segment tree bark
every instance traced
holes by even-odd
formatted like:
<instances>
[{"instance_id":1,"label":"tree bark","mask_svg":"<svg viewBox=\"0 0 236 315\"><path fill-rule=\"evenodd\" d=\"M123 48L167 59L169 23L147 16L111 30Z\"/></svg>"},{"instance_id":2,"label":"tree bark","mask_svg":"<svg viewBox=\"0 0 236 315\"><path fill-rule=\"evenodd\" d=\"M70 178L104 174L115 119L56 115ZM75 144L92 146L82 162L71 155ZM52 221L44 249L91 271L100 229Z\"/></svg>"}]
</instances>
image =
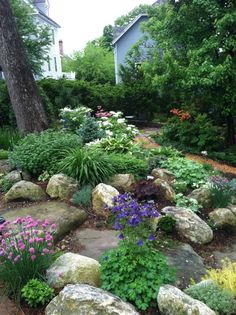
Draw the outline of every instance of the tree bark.
<instances>
[{"instance_id":1,"label":"tree bark","mask_svg":"<svg viewBox=\"0 0 236 315\"><path fill-rule=\"evenodd\" d=\"M37 87L29 64L21 37L18 30L10 5L9 0L0 0L0 66L2 67L6 82L11 102L16 118L18 129L23 135L32 132L39 132L47 128L48 124L41 99L40 98L37 91Z\"/></svg>"},{"instance_id":2,"label":"tree bark","mask_svg":"<svg viewBox=\"0 0 236 315\"><path fill-rule=\"evenodd\" d=\"M226 118L227 124L227 132L228 144L231 145L235 144L236 143L235 138L234 120L233 116L230 112Z\"/></svg>"}]
</instances>

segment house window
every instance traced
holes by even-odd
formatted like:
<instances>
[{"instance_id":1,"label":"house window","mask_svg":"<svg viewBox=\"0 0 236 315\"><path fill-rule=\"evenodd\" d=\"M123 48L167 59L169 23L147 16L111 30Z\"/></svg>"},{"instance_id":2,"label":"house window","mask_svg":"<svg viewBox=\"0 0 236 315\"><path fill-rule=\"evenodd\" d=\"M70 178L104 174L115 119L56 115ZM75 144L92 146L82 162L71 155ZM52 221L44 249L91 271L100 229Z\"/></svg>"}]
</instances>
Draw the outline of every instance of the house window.
<instances>
[{"instance_id":1,"label":"house window","mask_svg":"<svg viewBox=\"0 0 236 315\"><path fill-rule=\"evenodd\" d=\"M55 36L54 29L52 29L52 41L54 45L55 43Z\"/></svg>"},{"instance_id":2,"label":"house window","mask_svg":"<svg viewBox=\"0 0 236 315\"><path fill-rule=\"evenodd\" d=\"M55 72L57 72L57 58L55 56L54 59Z\"/></svg>"},{"instance_id":3,"label":"house window","mask_svg":"<svg viewBox=\"0 0 236 315\"><path fill-rule=\"evenodd\" d=\"M50 72L51 71L51 67L50 58L48 55L47 59L48 65L48 71Z\"/></svg>"}]
</instances>

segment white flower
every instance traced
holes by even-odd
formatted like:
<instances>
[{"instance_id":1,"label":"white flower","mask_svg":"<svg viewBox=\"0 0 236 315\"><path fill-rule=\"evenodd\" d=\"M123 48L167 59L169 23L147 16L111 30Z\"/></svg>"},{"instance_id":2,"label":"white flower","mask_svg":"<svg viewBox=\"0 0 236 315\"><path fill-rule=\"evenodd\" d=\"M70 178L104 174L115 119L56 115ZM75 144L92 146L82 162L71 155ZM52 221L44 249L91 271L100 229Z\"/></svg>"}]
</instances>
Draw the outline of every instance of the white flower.
<instances>
[{"instance_id":1,"label":"white flower","mask_svg":"<svg viewBox=\"0 0 236 315\"><path fill-rule=\"evenodd\" d=\"M152 176L147 176L147 180L153 180L155 178Z\"/></svg>"},{"instance_id":2,"label":"white flower","mask_svg":"<svg viewBox=\"0 0 236 315\"><path fill-rule=\"evenodd\" d=\"M117 118L117 123L119 123L120 124L125 122L125 119L123 118L119 118L118 120Z\"/></svg>"},{"instance_id":3,"label":"white flower","mask_svg":"<svg viewBox=\"0 0 236 315\"><path fill-rule=\"evenodd\" d=\"M206 151L201 151L201 154L205 156L209 155L208 154L208 152Z\"/></svg>"},{"instance_id":4,"label":"white flower","mask_svg":"<svg viewBox=\"0 0 236 315\"><path fill-rule=\"evenodd\" d=\"M111 136L113 135L113 132L109 130L107 130L105 131L106 135Z\"/></svg>"},{"instance_id":5,"label":"white flower","mask_svg":"<svg viewBox=\"0 0 236 315\"><path fill-rule=\"evenodd\" d=\"M129 131L133 129L132 128L128 126L128 127L125 129Z\"/></svg>"},{"instance_id":6,"label":"white flower","mask_svg":"<svg viewBox=\"0 0 236 315\"><path fill-rule=\"evenodd\" d=\"M111 126L112 124L108 121L104 121L103 123L102 121L102 126Z\"/></svg>"},{"instance_id":7,"label":"white flower","mask_svg":"<svg viewBox=\"0 0 236 315\"><path fill-rule=\"evenodd\" d=\"M108 120L108 117L101 117L101 120Z\"/></svg>"},{"instance_id":8,"label":"white flower","mask_svg":"<svg viewBox=\"0 0 236 315\"><path fill-rule=\"evenodd\" d=\"M87 142L86 146L90 146L100 144L101 140L99 139L96 140L88 143Z\"/></svg>"},{"instance_id":9,"label":"white flower","mask_svg":"<svg viewBox=\"0 0 236 315\"><path fill-rule=\"evenodd\" d=\"M113 117L116 117L117 118L122 116L124 114L120 111L116 112L114 112Z\"/></svg>"}]
</instances>

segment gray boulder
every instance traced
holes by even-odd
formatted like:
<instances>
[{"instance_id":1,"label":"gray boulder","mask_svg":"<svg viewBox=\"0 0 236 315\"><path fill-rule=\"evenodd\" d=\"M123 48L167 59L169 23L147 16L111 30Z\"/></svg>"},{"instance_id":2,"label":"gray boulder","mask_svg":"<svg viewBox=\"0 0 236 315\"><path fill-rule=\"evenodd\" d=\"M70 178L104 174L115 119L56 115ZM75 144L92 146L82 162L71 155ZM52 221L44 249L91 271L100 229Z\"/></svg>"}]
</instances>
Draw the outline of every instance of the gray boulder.
<instances>
[{"instance_id":1,"label":"gray boulder","mask_svg":"<svg viewBox=\"0 0 236 315\"><path fill-rule=\"evenodd\" d=\"M58 198L62 200L68 199L68 198L72 196L75 191L76 191L78 186L76 180L67 176L63 174L56 174L51 177L48 183L46 191L48 195L52 198Z\"/></svg>"},{"instance_id":2,"label":"gray boulder","mask_svg":"<svg viewBox=\"0 0 236 315\"><path fill-rule=\"evenodd\" d=\"M132 305L126 303L119 298L101 289L96 288L85 284L78 284L74 285L68 285L50 302L45 311L45 315L100 315L137 315L139 314Z\"/></svg>"},{"instance_id":3,"label":"gray boulder","mask_svg":"<svg viewBox=\"0 0 236 315\"><path fill-rule=\"evenodd\" d=\"M120 191L130 191L133 184L135 183L135 179L133 174L117 174L111 178L107 184L115 188Z\"/></svg>"},{"instance_id":4,"label":"gray boulder","mask_svg":"<svg viewBox=\"0 0 236 315\"><path fill-rule=\"evenodd\" d=\"M236 207L232 207L231 209L229 208L218 208L209 213L209 217L215 227L223 228L226 227L236 227L236 216L235 209Z\"/></svg>"},{"instance_id":5,"label":"gray boulder","mask_svg":"<svg viewBox=\"0 0 236 315\"><path fill-rule=\"evenodd\" d=\"M66 253L57 258L56 260L47 271L47 282L51 287L59 289L64 288L68 284L77 284L79 283L84 284L88 284L96 287L100 285L100 264L95 260L91 258L77 254L71 253Z\"/></svg>"},{"instance_id":6,"label":"gray boulder","mask_svg":"<svg viewBox=\"0 0 236 315\"><path fill-rule=\"evenodd\" d=\"M171 202L174 201L175 195L175 193L173 189L169 184L169 183L161 179L156 179L154 182L155 185L160 188L160 189L166 200L171 201Z\"/></svg>"},{"instance_id":7,"label":"gray boulder","mask_svg":"<svg viewBox=\"0 0 236 315\"><path fill-rule=\"evenodd\" d=\"M23 180L28 181L32 180L31 179L31 175L28 172L24 171L21 172L17 170L13 170L15 171L12 171L5 176L4 179L9 181L13 183L15 183Z\"/></svg>"},{"instance_id":8,"label":"gray boulder","mask_svg":"<svg viewBox=\"0 0 236 315\"><path fill-rule=\"evenodd\" d=\"M188 196L190 198L196 199L197 200L199 204L203 206L203 208L207 208L212 206L211 196L211 192L209 187L203 186L199 188L192 191Z\"/></svg>"},{"instance_id":9,"label":"gray boulder","mask_svg":"<svg viewBox=\"0 0 236 315\"><path fill-rule=\"evenodd\" d=\"M13 170L14 168L10 165L9 161L4 159L5 160L0 160L0 174L6 174Z\"/></svg>"},{"instance_id":10,"label":"gray boulder","mask_svg":"<svg viewBox=\"0 0 236 315\"><path fill-rule=\"evenodd\" d=\"M178 207L166 207L161 210L161 213L163 213L172 217L176 220L176 228L179 234L183 236L193 242L199 244L205 244L211 242L213 238L213 232L211 228L197 215L190 210L190 209Z\"/></svg>"},{"instance_id":11,"label":"gray boulder","mask_svg":"<svg viewBox=\"0 0 236 315\"><path fill-rule=\"evenodd\" d=\"M152 170L151 175L156 179L160 179L165 181L170 184L175 180L175 177L173 173L168 170L159 168L156 168Z\"/></svg>"},{"instance_id":12,"label":"gray boulder","mask_svg":"<svg viewBox=\"0 0 236 315\"><path fill-rule=\"evenodd\" d=\"M170 285L161 286L157 298L158 306L162 315L216 315L216 313L203 303L199 301L194 299L175 287Z\"/></svg>"},{"instance_id":13,"label":"gray boulder","mask_svg":"<svg viewBox=\"0 0 236 315\"><path fill-rule=\"evenodd\" d=\"M41 187L31 182L26 181L22 180L14 184L4 197L5 202L13 201L19 199L27 200L32 201L41 201L46 199L46 194Z\"/></svg>"}]
</instances>

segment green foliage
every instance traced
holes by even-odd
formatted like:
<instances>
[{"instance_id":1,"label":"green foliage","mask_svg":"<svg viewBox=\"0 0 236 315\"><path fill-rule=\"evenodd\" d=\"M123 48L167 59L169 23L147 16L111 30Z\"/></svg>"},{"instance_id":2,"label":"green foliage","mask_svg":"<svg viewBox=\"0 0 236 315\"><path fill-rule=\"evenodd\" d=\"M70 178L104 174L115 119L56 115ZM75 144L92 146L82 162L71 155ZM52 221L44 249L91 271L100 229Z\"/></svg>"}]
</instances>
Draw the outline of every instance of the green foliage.
<instances>
[{"instance_id":1,"label":"green foliage","mask_svg":"<svg viewBox=\"0 0 236 315\"><path fill-rule=\"evenodd\" d=\"M171 234L175 229L176 224L176 220L170 216L168 215L161 217L158 221L158 226L160 229L168 234Z\"/></svg>"},{"instance_id":2,"label":"green foliage","mask_svg":"<svg viewBox=\"0 0 236 315\"><path fill-rule=\"evenodd\" d=\"M102 152L103 151L89 149L87 148L83 148L77 147L79 148L71 149L64 151L65 158L61 161L59 166L61 171L66 174L78 180L78 183L82 186L87 184L95 185L103 182L113 175L115 174L115 169L111 163L109 157Z\"/></svg>"},{"instance_id":3,"label":"green foliage","mask_svg":"<svg viewBox=\"0 0 236 315\"><path fill-rule=\"evenodd\" d=\"M24 138L20 140L9 155L9 159L12 165L22 167L22 169L29 171L32 175L38 176L45 171L53 173L58 172L58 162L60 162L64 156L63 151L67 149L72 148L78 147L81 143L80 139L77 135L61 132L51 131L47 131L37 135L35 134L29 134Z\"/></svg>"},{"instance_id":4,"label":"green foliage","mask_svg":"<svg viewBox=\"0 0 236 315\"><path fill-rule=\"evenodd\" d=\"M30 5L24 1L18 0L11 0L10 2L16 21L17 25L25 47L27 55L34 73L40 74L43 62L47 60L48 51L51 40L50 29L46 26L36 22L34 15L34 10L31 5Z\"/></svg>"},{"instance_id":5,"label":"green foliage","mask_svg":"<svg viewBox=\"0 0 236 315\"><path fill-rule=\"evenodd\" d=\"M103 150L108 153L126 153L130 151L131 149L133 144L132 141L128 138L124 136L119 136L121 137L110 137L104 138L100 141L99 145L102 149Z\"/></svg>"},{"instance_id":6,"label":"green foliage","mask_svg":"<svg viewBox=\"0 0 236 315\"><path fill-rule=\"evenodd\" d=\"M221 315L232 315L236 313L236 303L234 295L230 292L224 289L213 283L209 283L211 284L194 285L189 287L190 288L185 289L185 293L189 295L193 298L198 300L204 303L210 308L218 314Z\"/></svg>"},{"instance_id":7,"label":"green foliage","mask_svg":"<svg viewBox=\"0 0 236 315\"><path fill-rule=\"evenodd\" d=\"M87 117L83 122L80 128L78 129L77 133L81 139L82 143L84 144L95 141L95 140L100 139L105 135L104 131L101 129L98 123L94 117Z\"/></svg>"},{"instance_id":8,"label":"green foliage","mask_svg":"<svg viewBox=\"0 0 236 315\"><path fill-rule=\"evenodd\" d=\"M143 13L147 13L148 8L150 8L150 5L142 4L133 9L125 15L123 15L119 17L115 20L115 26L120 27L124 27L128 25L139 15Z\"/></svg>"},{"instance_id":9,"label":"green foliage","mask_svg":"<svg viewBox=\"0 0 236 315\"><path fill-rule=\"evenodd\" d=\"M0 149L0 160L8 159L8 151Z\"/></svg>"},{"instance_id":10,"label":"green foliage","mask_svg":"<svg viewBox=\"0 0 236 315\"><path fill-rule=\"evenodd\" d=\"M74 194L72 198L73 198L73 203L76 204L81 205L87 207L91 205L92 195L92 186L90 185L84 185L81 189Z\"/></svg>"},{"instance_id":11,"label":"green foliage","mask_svg":"<svg viewBox=\"0 0 236 315\"><path fill-rule=\"evenodd\" d=\"M213 159L225 162L228 164L235 166L236 166L236 145L234 145L227 148L226 147L223 151L219 152L209 152L208 156Z\"/></svg>"},{"instance_id":12,"label":"green foliage","mask_svg":"<svg viewBox=\"0 0 236 315\"><path fill-rule=\"evenodd\" d=\"M231 181L226 178L219 176L213 176L210 178L211 186L210 184L211 197L212 203L214 208L223 208L227 207L230 203L232 199L233 196L236 196L236 184L235 180L231 180Z\"/></svg>"},{"instance_id":13,"label":"green foliage","mask_svg":"<svg viewBox=\"0 0 236 315\"><path fill-rule=\"evenodd\" d=\"M7 149L12 149L13 146L19 141L21 137L18 131L17 130L10 127L4 127L0 128L0 149L9 150Z\"/></svg>"},{"instance_id":14,"label":"green foliage","mask_svg":"<svg viewBox=\"0 0 236 315\"><path fill-rule=\"evenodd\" d=\"M182 193L179 193L175 195L175 199L176 205L177 207L181 207L190 209L194 212L198 212L202 207L198 202L196 199L192 198L185 197Z\"/></svg>"},{"instance_id":15,"label":"green foliage","mask_svg":"<svg viewBox=\"0 0 236 315\"><path fill-rule=\"evenodd\" d=\"M185 183L188 188L197 188L204 184L205 184L207 178L210 174L205 169L203 165L186 159L187 158L177 157L175 158L169 158L165 161L161 161L161 166L171 171L174 175L177 182Z\"/></svg>"},{"instance_id":16,"label":"green foliage","mask_svg":"<svg viewBox=\"0 0 236 315\"><path fill-rule=\"evenodd\" d=\"M60 114L61 120L63 126L67 131L74 132L79 128L84 121L86 117L92 110L86 106L80 105L73 109L66 107L60 110Z\"/></svg>"},{"instance_id":17,"label":"green foliage","mask_svg":"<svg viewBox=\"0 0 236 315\"><path fill-rule=\"evenodd\" d=\"M41 281L37 279L32 279L27 282L27 284L22 288L21 293L21 295L31 307L36 307L39 305L44 305L48 303L54 296L54 290L51 288L49 286L46 282Z\"/></svg>"},{"instance_id":18,"label":"green foliage","mask_svg":"<svg viewBox=\"0 0 236 315\"><path fill-rule=\"evenodd\" d=\"M203 150L212 151L217 150L222 148L224 143L224 139L222 131L222 128L213 125L212 121L208 118L206 114L199 114L194 117L190 119L182 121L176 116L169 119L167 123L162 130L162 133L158 140L160 144L161 143L167 144L165 143L173 144L179 148L183 150L199 152Z\"/></svg>"},{"instance_id":19,"label":"green foliage","mask_svg":"<svg viewBox=\"0 0 236 315\"><path fill-rule=\"evenodd\" d=\"M109 157L109 163L111 163L118 174L127 173L133 174L136 178L143 178L147 175L148 171L148 166L146 161L144 160L139 159L131 155L127 154L111 154L107 157Z\"/></svg>"},{"instance_id":20,"label":"green foliage","mask_svg":"<svg viewBox=\"0 0 236 315\"><path fill-rule=\"evenodd\" d=\"M156 306L156 299L160 286L163 284L171 283L175 281L175 273L167 264L165 256L156 250L143 246L138 249L127 246L124 243L117 248L104 253L100 260L101 266L101 272L102 288L118 296L125 301L128 301L134 304L139 310L145 310L149 307Z\"/></svg>"},{"instance_id":21,"label":"green foliage","mask_svg":"<svg viewBox=\"0 0 236 315\"><path fill-rule=\"evenodd\" d=\"M5 178L1 178L3 179L0 179L0 186L2 191L5 192L6 192L13 186L14 182L12 182L12 181Z\"/></svg>"}]
</instances>

